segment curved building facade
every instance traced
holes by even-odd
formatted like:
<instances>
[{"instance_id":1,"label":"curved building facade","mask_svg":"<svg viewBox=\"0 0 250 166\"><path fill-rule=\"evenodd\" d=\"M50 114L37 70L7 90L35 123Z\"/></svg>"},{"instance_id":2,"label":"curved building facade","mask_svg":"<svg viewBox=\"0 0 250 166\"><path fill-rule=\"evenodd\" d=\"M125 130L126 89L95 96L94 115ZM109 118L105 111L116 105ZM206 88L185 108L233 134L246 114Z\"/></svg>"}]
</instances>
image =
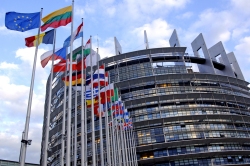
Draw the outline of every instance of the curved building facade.
<instances>
[{"instance_id":1,"label":"curved building facade","mask_svg":"<svg viewBox=\"0 0 250 166\"><path fill-rule=\"evenodd\" d=\"M186 47L180 46L176 31L175 30L170 39L170 47L155 48L142 50L126 53L121 53L121 47L115 51L117 55L100 60L100 64L105 64L106 71L109 71L111 82L114 82L119 89L121 97L133 120L138 165L145 166L199 166L222 165L250 165L250 145L249 141L250 135L250 102L249 83L245 81L236 59L233 53L226 54L221 42L208 49L201 33L192 43L193 55L186 53ZM50 147L49 156L51 165L58 165L60 160L60 146L62 138L61 132L62 126L62 93L63 84L60 80L58 75L58 81L55 80L53 87L53 96L58 96L52 99L54 108L51 114ZM80 141L80 128L81 124L79 122L78 141ZM198 68L196 73L193 63ZM119 45L115 38L115 43ZM80 107L80 98L78 104Z\"/></svg>"}]
</instances>

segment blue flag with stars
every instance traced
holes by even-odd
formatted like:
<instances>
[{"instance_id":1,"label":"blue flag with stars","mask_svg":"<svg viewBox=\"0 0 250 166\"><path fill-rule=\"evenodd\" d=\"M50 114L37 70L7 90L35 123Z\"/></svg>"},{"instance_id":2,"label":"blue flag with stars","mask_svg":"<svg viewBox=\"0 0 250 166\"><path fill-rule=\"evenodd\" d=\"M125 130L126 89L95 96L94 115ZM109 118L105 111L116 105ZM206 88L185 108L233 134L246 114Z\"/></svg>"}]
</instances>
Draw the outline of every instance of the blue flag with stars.
<instances>
[{"instance_id":1,"label":"blue flag with stars","mask_svg":"<svg viewBox=\"0 0 250 166\"><path fill-rule=\"evenodd\" d=\"M40 20L41 20L40 16L40 12L34 13L23 13L11 12L7 12L5 18L5 24L6 28L10 29L11 30L21 31L22 32L36 28L38 28L40 25Z\"/></svg>"}]
</instances>

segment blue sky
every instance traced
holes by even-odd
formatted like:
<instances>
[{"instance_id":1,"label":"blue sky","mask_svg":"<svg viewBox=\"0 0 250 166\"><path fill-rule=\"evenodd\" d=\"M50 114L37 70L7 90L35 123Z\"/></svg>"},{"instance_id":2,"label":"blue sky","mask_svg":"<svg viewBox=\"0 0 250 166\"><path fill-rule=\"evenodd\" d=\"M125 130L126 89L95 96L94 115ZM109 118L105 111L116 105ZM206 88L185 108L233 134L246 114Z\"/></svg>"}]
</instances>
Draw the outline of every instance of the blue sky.
<instances>
[{"instance_id":1,"label":"blue sky","mask_svg":"<svg viewBox=\"0 0 250 166\"><path fill-rule=\"evenodd\" d=\"M138 1L132 0L75 0L74 23L75 29L80 23L82 18L84 18L84 38L85 42L92 34L94 48L97 48L97 37L99 41L99 49L102 57L110 56L114 55L114 41L113 37L116 36L120 43L124 52L128 52L141 49L144 49L143 31L146 29L150 47L167 47L169 38L174 29L176 29L180 40L181 46L186 46L188 53L192 54L191 43L199 33L203 33L208 49L221 40L227 53L234 51L246 80L250 82L250 30L250 22L249 18L250 14L250 0L174 0L142 0ZM21 136L24 127L29 89L34 53L35 48L26 48L24 38L37 34L37 29L28 31L23 33L7 30L4 25L5 13L9 11L24 12L28 13L40 11L40 8L44 8L43 15L44 16L57 9L71 5L71 0L46 0L40 1L28 0L18 1L11 0L7 1L1 1L0 10L0 100L0 159L14 160L18 161ZM42 44L39 48L32 108L29 138L33 140L32 145L28 147L26 161L29 162L39 163L44 100L46 82L50 69L49 65L43 69L40 64L40 55L44 52L52 49L52 45L46 45ZM57 29L56 48L61 47L64 41L70 33L70 25ZM74 43L74 47L79 46L81 41L77 39Z\"/></svg>"}]
</instances>

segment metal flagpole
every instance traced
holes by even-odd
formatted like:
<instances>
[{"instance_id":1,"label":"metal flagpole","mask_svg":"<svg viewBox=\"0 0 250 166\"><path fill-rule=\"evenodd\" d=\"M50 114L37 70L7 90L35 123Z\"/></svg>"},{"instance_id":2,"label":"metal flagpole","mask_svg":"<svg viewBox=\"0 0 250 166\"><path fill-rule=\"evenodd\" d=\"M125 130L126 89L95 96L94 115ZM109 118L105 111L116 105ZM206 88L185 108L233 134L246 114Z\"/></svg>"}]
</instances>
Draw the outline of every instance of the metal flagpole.
<instances>
[{"instance_id":1,"label":"metal flagpole","mask_svg":"<svg viewBox=\"0 0 250 166\"><path fill-rule=\"evenodd\" d=\"M94 115L94 109L93 94L93 71L92 56L92 36L90 36L90 58L91 70L90 74L91 80L91 88L90 86L91 92L91 119L92 125L91 123L92 135L92 165L95 166L96 166L96 158L95 154L96 156L95 149L95 130Z\"/></svg>"},{"instance_id":2,"label":"metal flagpole","mask_svg":"<svg viewBox=\"0 0 250 166\"><path fill-rule=\"evenodd\" d=\"M73 48L72 44L72 40L71 39L70 46L70 57L69 74L69 88L68 99L69 97L68 104L68 108L67 125L67 143L66 160L66 166L70 166L71 164L70 150L71 144L70 140L71 136L71 128L70 130L71 124L71 113L72 95L72 52ZM72 14L71 31L71 36L72 38L73 31L74 9L74 0L72 0Z\"/></svg>"},{"instance_id":3,"label":"metal flagpole","mask_svg":"<svg viewBox=\"0 0 250 166\"><path fill-rule=\"evenodd\" d=\"M135 144L134 135L133 129L131 130L132 136L132 143L133 151L134 155L133 153L134 161L136 166L138 165L137 161L136 150Z\"/></svg>"},{"instance_id":4,"label":"metal flagpole","mask_svg":"<svg viewBox=\"0 0 250 166\"><path fill-rule=\"evenodd\" d=\"M110 151L110 146L109 131L108 116L108 106L107 102L108 103L107 99L106 90L106 84L105 86L105 111L106 109L105 114L105 123L106 139L106 145L107 161L107 165L110 166L111 164L110 158L111 160ZM105 66L104 64L104 73L106 73Z\"/></svg>"},{"instance_id":5,"label":"metal flagpole","mask_svg":"<svg viewBox=\"0 0 250 166\"><path fill-rule=\"evenodd\" d=\"M24 166L25 162L27 146L27 144L31 144L31 139L29 142L28 138L29 124L30 120L31 108L33 94L34 84L35 75L36 65L37 58L38 46L39 45L38 43L40 34L41 20L39 23L38 34L38 38L36 42L35 56L34 57L32 73L31 80L29 95L28 106L27 108L26 119L25 125L24 134L22 133L24 136L21 141L22 145L21 148L20 165L20 166ZM40 17L41 19L42 15L42 12L43 8L41 8Z\"/></svg>"},{"instance_id":6,"label":"metal flagpole","mask_svg":"<svg viewBox=\"0 0 250 166\"><path fill-rule=\"evenodd\" d=\"M84 108L84 100L86 95L85 94L85 88L83 83L83 79L85 79L85 75L83 73L84 67L83 63L84 65L84 59L83 55L84 57L83 49L84 39L82 35L82 42L81 40L82 45L81 62L81 81L82 79L81 84L81 166L83 166L84 165L85 151L84 132L85 134L84 127L85 127L84 120L85 122L84 117L85 119L84 114L84 113L86 110ZM83 17L82 19L82 25L83 23Z\"/></svg>"},{"instance_id":7,"label":"metal flagpole","mask_svg":"<svg viewBox=\"0 0 250 166\"><path fill-rule=\"evenodd\" d=\"M129 143L130 149L131 163L132 165L136 165L134 163L134 158L133 149L132 140L131 133L131 129L128 130Z\"/></svg>"},{"instance_id":8,"label":"metal flagpole","mask_svg":"<svg viewBox=\"0 0 250 166\"><path fill-rule=\"evenodd\" d=\"M77 71L76 73L75 92L75 111L74 126L74 166L78 165L77 164L77 84L78 80Z\"/></svg>"},{"instance_id":9,"label":"metal flagpole","mask_svg":"<svg viewBox=\"0 0 250 166\"><path fill-rule=\"evenodd\" d=\"M111 128L112 132L112 138L113 144L112 142L113 147L112 145L113 149L112 157L114 160L114 164L115 166L117 165L117 161L116 148L117 143L114 128L114 124L115 126L113 118L112 105L112 100L110 100L111 112L111 120L112 124ZM110 88L110 73L108 73L109 83L109 90ZM110 93L109 95L111 96L111 91L108 93Z\"/></svg>"},{"instance_id":10,"label":"metal flagpole","mask_svg":"<svg viewBox=\"0 0 250 166\"><path fill-rule=\"evenodd\" d=\"M130 165L128 158L129 158L128 153L127 145L127 141L125 133L124 123L126 123L125 119L124 117L123 128L122 132L124 140L125 154L126 163L128 163L125 165ZM128 114L127 109L125 109L125 103L123 103L124 110L124 114L125 114L125 110L126 110L126 114L127 112ZM129 127L126 127L126 131L127 129Z\"/></svg>"},{"instance_id":11,"label":"metal flagpole","mask_svg":"<svg viewBox=\"0 0 250 166\"><path fill-rule=\"evenodd\" d=\"M86 86L84 86L85 91L84 98L84 111L85 109L84 114L84 139L85 149L84 149L86 153L85 152L84 161L84 166L87 166L88 162L88 159L87 154L88 156L87 149L87 119L88 119L87 115L87 111L86 96ZM85 82L86 84L86 69L84 69L84 74Z\"/></svg>"},{"instance_id":12,"label":"metal flagpole","mask_svg":"<svg viewBox=\"0 0 250 166\"><path fill-rule=\"evenodd\" d=\"M128 127L127 130L125 132L126 141L127 147L127 152L129 165L132 166L132 161L131 156L132 156L130 148L131 147L129 142L128 131Z\"/></svg>"},{"instance_id":13,"label":"metal flagpole","mask_svg":"<svg viewBox=\"0 0 250 166\"><path fill-rule=\"evenodd\" d=\"M129 165L128 157L127 148L127 141L125 135L124 123L123 122L122 134L123 140L124 138L123 144L124 142L124 149L125 155L125 159L126 163L125 161L126 165ZM126 122L125 121L125 123L126 123Z\"/></svg>"},{"instance_id":14,"label":"metal flagpole","mask_svg":"<svg viewBox=\"0 0 250 166\"><path fill-rule=\"evenodd\" d=\"M116 134L117 142L117 146L118 150L117 148L118 152L118 159L119 165L122 165L122 161L121 156L122 158L121 154L120 139L120 138L117 125L116 126ZM116 118L116 123L120 124L119 123L119 121L118 123ZM120 114L118 111L119 115L120 117ZM115 111L116 113L116 110Z\"/></svg>"},{"instance_id":15,"label":"metal flagpole","mask_svg":"<svg viewBox=\"0 0 250 166\"><path fill-rule=\"evenodd\" d=\"M121 102L118 98L118 108L119 120L119 124L118 122L119 127L117 130L118 137L121 142L120 147L120 153L123 153L120 155L122 155L120 159L121 160L121 164L122 162L124 166L125 165L125 161L124 156L125 158L124 149L124 142L121 132L122 129L121 126L122 128L121 123L122 119L121 116L120 102ZM114 89L115 91L115 88ZM119 132L118 130L119 129Z\"/></svg>"},{"instance_id":16,"label":"metal flagpole","mask_svg":"<svg viewBox=\"0 0 250 166\"><path fill-rule=\"evenodd\" d=\"M53 74L54 58L55 47L56 39L56 29L54 29L54 34L53 49L52 62L50 78L49 95L49 100L47 106L48 106L47 109L47 117L46 121L45 140L45 144L44 153L45 151L43 158L43 166L47 166L48 151L49 135L50 118L51 106L52 90Z\"/></svg>"},{"instance_id":17,"label":"metal flagpole","mask_svg":"<svg viewBox=\"0 0 250 166\"><path fill-rule=\"evenodd\" d=\"M99 112L100 110L99 115L99 127L100 143L100 154L101 166L104 166L104 162L103 147L103 140L102 125L102 115L101 111L104 111L102 110L101 109L101 105L100 101L101 103L100 96L100 79L99 66L100 68L99 63L99 61L100 59L98 55L98 47L97 50L97 54L98 58L97 62L98 78L98 94L99 98L98 96ZM105 80L105 72L104 74L104 82Z\"/></svg>"},{"instance_id":18,"label":"metal flagpole","mask_svg":"<svg viewBox=\"0 0 250 166\"><path fill-rule=\"evenodd\" d=\"M64 160L65 150L64 152L65 148L65 137L66 139L65 132L65 122L66 118L65 120L66 114L66 97L67 97L66 95L67 91L66 93L67 88L66 87L66 83L64 86L64 95L63 110L62 126L62 136L61 151L62 151L61 156L62 154L61 158L61 162L60 162L61 164L59 165L64 165ZM65 80L66 80L68 68L68 60L66 57L66 71L64 72L65 74ZM69 52L66 52L66 56L68 53ZM66 50L68 51L68 47Z\"/></svg>"}]
</instances>

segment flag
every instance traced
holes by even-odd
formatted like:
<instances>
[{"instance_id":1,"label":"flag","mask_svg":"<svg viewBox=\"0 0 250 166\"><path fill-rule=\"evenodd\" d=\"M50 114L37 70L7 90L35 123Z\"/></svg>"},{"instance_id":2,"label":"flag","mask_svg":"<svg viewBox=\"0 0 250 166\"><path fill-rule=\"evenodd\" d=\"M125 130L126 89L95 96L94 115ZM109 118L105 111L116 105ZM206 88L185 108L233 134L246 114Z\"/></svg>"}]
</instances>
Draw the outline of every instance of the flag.
<instances>
[{"instance_id":1,"label":"flag","mask_svg":"<svg viewBox=\"0 0 250 166\"><path fill-rule=\"evenodd\" d=\"M79 84L83 83L82 82L82 78L83 80L82 75L81 73L77 74L75 72L73 76L72 74L72 85ZM67 87L68 85L69 87L70 80L68 75L65 79L65 77L62 77L62 79Z\"/></svg>"},{"instance_id":2,"label":"flag","mask_svg":"<svg viewBox=\"0 0 250 166\"><path fill-rule=\"evenodd\" d=\"M91 66L90 59L91 61L90 56L92 56L92 66L96 66L97 64L98 59L100 59L100 57L93 49L91 55L89 55L85 58L83 59L84 61L84 69L86 69L86 67ZM80 71L82 70L82 60L78 62L77 65L77 70ZM85 55L85 50L84 53Z\"/></svg>"},{"instance_id":3,"label":"flag","mask_svg":"<svg viewBox=\"0 0 250 166\"><path fill-rule=\"evenodd\" d=\"M112 83L108 85L100 90L100 96L101 98L105 98L105 96L109 97L114 96L114 83Z\"/></svg>"},{"instance_id":4,"label":"flag","mask_svg":"<svg viewBox=\"0 0 250 166\"><path fill-rule=\"evenodd\" d=\"M54 60L58 60L59 59L64 60L62 59L66 60L66 48L64 47L60 49L56 49L54 54L53 55L53 51L48 51L41 55L40 60L41 58L41 64L43 68L46 66L49 60L52 60L52 56L54 56Z\"/></svg>"},{"instance_id":5,"label":"flag","mask_svg":"<svg viewBox=\"0 0 250 166\"><path fill-rule=\"evenodd\" d=\"M74 32L73 31L72 38L70 35L64 42L63 47L69 47L70 45L70 40L72 42L76 39L82 37L83 37L83 31L81 30L83 30L82 26L83 28L83 24L82 22Z\"/></svg>"},{"instance_id":6,"label":"flag","mask_svg":"<svg viewBox=\"0 0 250 166\"><path fill-rule=\"evenodd\" d=\"M129 119L126 121L124 121L123 128L125 130L133 128L132 121L131 117L130 119Z\"/></svg>"},{"instance_id":7,"label":"flag","mask_svg":"<svg viewBox=\"0 0 250 166\"><path fill-rule=\"evenodd\" d=\"M119 98L118 89L119 88L115 88L114 90L114 94L111 98L112 101L115 102L113 101L118 101Z\"/></svg>"},{"instance_id":8,"label":"flag","mask_svg":"<svg viewBox=\"0 0 250 166\"><path fill-rule=\"evenodd\" d=\"M94 73L92 78L93 80L93 87L96 87L100 85L101 86L107 86L108 84L108 72L105 73L104 66L103 64L99 69L94 72L96 73ZM91 83L91 77L89 76L87 76L86 81L86 85L90 85ZM99 82L98 79L98 70L99 72Z\"/></svg>"},{"instance_id":9,"label":"flag","mask_svg":"<svg viewBox=\"0 0 250 166\"><path fill-rule=\"evenodd\" d=\"M49 44L53 44L54 36L54 29L51 30L46 32L39 35L39 37L38 46L40 43ZM25 44L27 47L31 47L36 46L38 38L38 35L34 36L33 36L25 38Z\"/></svg>"},{"instance_id":10,"label":"flag","mask_svg":"<svg viewBox=\"0 0 250 166\"><path fill-rule=\"evenodd\" d=\"M40 16L40 12L32 13L23 13L11 12L7 12L5 16L5 25L7 29L19 31L23 32L29 30L36 28L39 28L40 24L40 20L41 20Z\"/></svg>"},{"instance_id":11,"label":"flag","mask_svg":"<svg viewBox=\"0 0 250 166\"><path fill-rule=\"evenodd\" d=\"M89 55L90 53L90 46L91 48L90 43L90 38L85 45L84 50L84 55Z\"/></svg>"},{"instance_id":12,"label":"flag","mask_svg":"<svg viewBox=\"0 0 250 166\"><path fill-rule=\"evenodd\" d=\"M66 71L66 61L65 60L61 60L61 61L54 65L53 68L53 72L62 72ZM72 70L76 70L77 69L76 66L76 62L72 62ZM69 61L68 63L68 70L69 68Z\"/></svg>"},{"instance_id":13,"label":"flag","mask_svg":"<svg viewBox=\"0 0 250 166\"><path fill-rule=\"evenodd\" d=\"M80 50L74 53L73 51L72 61L73 60L77 60L80 56L81 58L82 53L82 49L80 49Z\"/></svg>"},{"instance_id":14,"label":"flag","mask_svg":"<svg viewBox=\"0 0 250 166\"><path fill-rule=\"evenodd\" d=\"M86 67L91 66L91 57L92 59L92 66L96 66L99 59L100 59L99 56L96 51L92 50L91 52L92 53L88 55L85 60Z\"/></svg>"},{"instance_id":15,"label":"flag","mask_svg":"<svg viewBox=\"0 0 250 166\"><path fill-rule=\"evenodd\" d=\"M42 21L45 23L41 26L41 31L45 31L48 27L57 28L61 26L65 26L72 21L72 6L68 6L68 7L63 8L55 11L51 13L43 18L42 17Z\"/></svg>"}]
</instances>

